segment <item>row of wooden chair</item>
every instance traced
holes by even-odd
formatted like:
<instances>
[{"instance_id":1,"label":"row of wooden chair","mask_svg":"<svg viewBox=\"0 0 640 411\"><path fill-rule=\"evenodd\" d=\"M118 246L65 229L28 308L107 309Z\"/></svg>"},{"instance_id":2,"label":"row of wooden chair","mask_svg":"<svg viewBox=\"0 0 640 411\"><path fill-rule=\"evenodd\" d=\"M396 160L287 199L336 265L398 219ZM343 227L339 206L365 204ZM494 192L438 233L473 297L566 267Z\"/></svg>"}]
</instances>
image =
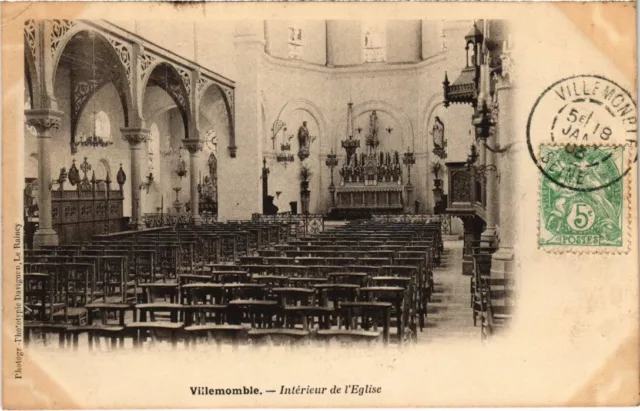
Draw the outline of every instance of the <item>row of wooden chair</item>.
<instances>
[{"instance_id":1,"label":"row of wooden chair","mask_svg":"<svg viewBox=\"0 0 640 411\"><path fill-rule=\"evenodd\" d=\"M480 322L482 339L486 339L507 325L511 319L513 308L513 282L506 278L501 278L491 272L492 256L498 248L489 246L483 246L478 242L474 242L472 246L473 254L473 273L470 284L471 304L473 311L473 321L475 327Z\"/></svg>"},{"instance_id":2,"label":"row of wooden chair","mask_svg":"<svg viewBox=\"0 0 640 411\"><path fill-rule=\"evenodd\" d=\"M214 230L192 227L174 231L157 231L152 234L141 233L132 238L83 244L81 251L59 249L49 255L52 259L77 258L96 251L98 259L120 250L125 256L124 285L117 290L129 290L128 283L133 279L135 308L145 320L110 326L123 328L123 336L135 329L138 340L155 330L163 330L162 322L151 321L154 325L145 326L147 312L154 317L157 309L170 314L168 324L170 334L177 335L183 332L206 333L208 327L222 327L228 334L231 328L242 326L248 321L253 327L247 333L259 336L284 338L286 328L302 338L300 331L323 335L342 335L341 326L358 327L352 320L360 315L360 326L367 334L371 327L382 327L384 340L388 342L390 315L395 314L398 330L397 335L401 341L407 325L414 326L413 318L418 312L422 329L426 312L426 303L433 287L432 270L439 260L438 235L434 227L417 224L388 225L374 224L357 224L309 237L293 238L282 244L283 234L271 228L238 224L236 232L228 232L228 227ZM86 274L85 290L96 291L110 283L101 279L105 276L97 269L100 274ZM136 269L135 251L144 247L154 251L146 269ZM326 265L328 251L339 251L339 246L360 253L335 257L343 259L328 261L336 265ZM203 257L224 248L225 238L233 256L222 265L224 259ZM303 327L291 329L291 313L284 312L292 312L305 319ZM94 297L83 299L87 312L94 310L93 304L117 304L109 301L96 302ZM70 325L71 340L83 332L81 321ZM99 330L88 325L87 333L97 332L96 336L117 332L110 329ZM155 302L151 296L156 294L175 295L167 301ZM288 303L296 294L314 301ZM353 271L346 267L364 267L362 271ZM121 304L132 304L128 298L123 298ZM338 267L332 272L325 271L327 267ZM318 330L309 329L309 324L317 325ZM286 266L289 276L282 276ZM34 290L48 287L39 284ZM209 238L209 246L201 238ZM236 253L238 244L243 251Z\"/></svg>"}]
</instances>

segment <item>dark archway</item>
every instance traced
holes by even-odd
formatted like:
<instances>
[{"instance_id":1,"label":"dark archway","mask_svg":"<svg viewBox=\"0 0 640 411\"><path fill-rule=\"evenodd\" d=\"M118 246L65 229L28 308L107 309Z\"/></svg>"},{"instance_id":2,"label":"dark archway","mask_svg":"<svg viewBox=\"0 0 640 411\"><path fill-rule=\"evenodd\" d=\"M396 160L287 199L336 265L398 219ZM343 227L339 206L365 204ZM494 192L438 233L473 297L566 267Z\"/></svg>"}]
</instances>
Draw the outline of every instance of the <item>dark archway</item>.
<instances>
[{"instance_id":1,"label":"dark archway","mask_svg":"<svg viewBox=\"0 0 640 411\"><path fill-rule=\"evenodd\" d=\"M198 114L202 118L203 113L207 113L209 110L211 105L218 101L222 102L224 104L226 119L226 123L225 125L228 130L227 140L228 146L235 148L235 135L232 105L223 88L219 85L215 83L209 83L202 92L202 96L199 103ZM218 141L222 141L220 134L218 136Z\"/></svg>"},{"instance_id":2,"label":"dark archway","mask_svg":"<svg viewBox=\"0 0 640 411\"><path fill-rule=\"evenodd\" d=\"M91 30L82 30L73 35L66 43L58 63L54 70L53 83L55 88L57 74L60 67L65 66L69 69L70 104L71 146L74 150L78 123L83 112L90 100L97 92L110 83L114 85L119 97L123 113L125 127L129 126L129 110L132 104L132 96L126 69L121 62L116 51L111 44L101 33Z\"/></svg>"},{"instance_id":3,"label":"dark archway","mask_svg":"<svg viewBox=\"0 0 640 411\"><path fill-rule=\"evenodd\" d=\"M147 92L147 88L152 87L157 87L165 91L175 103L182 118L185 132L183 138L189 139L190 112L189 107L189 94L180 75L174 66L165 62L160 62L152 69L143 88L142 107L144 107Z\"/></svg>"}]
</instances>

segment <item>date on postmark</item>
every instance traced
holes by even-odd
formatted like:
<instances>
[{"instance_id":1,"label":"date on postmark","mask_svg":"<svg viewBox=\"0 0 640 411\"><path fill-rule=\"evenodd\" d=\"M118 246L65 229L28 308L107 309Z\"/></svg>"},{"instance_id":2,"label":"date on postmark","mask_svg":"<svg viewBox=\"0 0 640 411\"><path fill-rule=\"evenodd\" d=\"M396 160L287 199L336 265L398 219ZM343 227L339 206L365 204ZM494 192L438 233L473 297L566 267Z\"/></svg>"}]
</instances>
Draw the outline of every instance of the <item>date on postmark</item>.
<instances>
[{"instance_id":1,"label":"date on postmark","mask_svg":"<svg viewBox=\"0 0 640 411\"><path fill-rule=\"evenodd\" d=\"M579 75L558 81L545 90L534 104L527 123L527 143L531 157L540 171L538 246L548 251L557 252L567 251L619 253L628 251L629 220L632 168L637 161L637 106L631 95L617 84L601 76Z\"/></svg>"}]
</instances>

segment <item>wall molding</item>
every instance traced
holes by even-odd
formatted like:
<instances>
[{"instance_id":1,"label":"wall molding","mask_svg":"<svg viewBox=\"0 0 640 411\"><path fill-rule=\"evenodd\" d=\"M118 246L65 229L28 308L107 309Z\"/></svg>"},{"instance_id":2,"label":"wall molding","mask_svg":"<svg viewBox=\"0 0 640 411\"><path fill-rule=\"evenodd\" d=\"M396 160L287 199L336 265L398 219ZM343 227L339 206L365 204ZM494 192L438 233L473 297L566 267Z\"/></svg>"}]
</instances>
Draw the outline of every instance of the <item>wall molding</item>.
<instances>
[{"instance_id":1,"label":"wall molding","mask_svg":"<svg viewBox=\"0 0 640 411\"><path fill-rule=\"evenodd\" d=\"M440 52L423 60L417 62L397 63L366 63L353 65L335 66L331 67L299 60L275 57L263 51L261 55L263 63L274 68L302 70L325 74L338 75L395 75L413 72L416 74L421 74L429 68L441 62L446 61L446 56L447 52Z\"/></svg>"}]
</instances>

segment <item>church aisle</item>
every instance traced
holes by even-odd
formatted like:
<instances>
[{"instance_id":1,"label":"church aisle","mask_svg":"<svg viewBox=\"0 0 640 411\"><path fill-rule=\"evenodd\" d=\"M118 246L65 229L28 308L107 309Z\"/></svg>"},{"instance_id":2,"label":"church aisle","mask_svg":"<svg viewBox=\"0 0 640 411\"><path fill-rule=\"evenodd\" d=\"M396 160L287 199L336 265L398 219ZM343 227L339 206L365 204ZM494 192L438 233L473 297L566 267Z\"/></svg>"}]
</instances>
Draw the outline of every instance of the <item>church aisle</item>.
<instances>
[{"instance_id":1,"label":"church aisle","mask_svg":"<svg viewBox=\"0 0 640 411\"><path fill-rule=\"evenodd\" d=\"M435 269L434 276L435 285L433 297L428 307L427 326L424 333L420 335L419 342L440 342L444 339L457 338L480 342L480 326L473 327L472 310L470 306L470 298L469 287L470 277L461 275L462 265L462 240L449 241L445 240L441 266Z\"/></svg>"}]
</instances>

